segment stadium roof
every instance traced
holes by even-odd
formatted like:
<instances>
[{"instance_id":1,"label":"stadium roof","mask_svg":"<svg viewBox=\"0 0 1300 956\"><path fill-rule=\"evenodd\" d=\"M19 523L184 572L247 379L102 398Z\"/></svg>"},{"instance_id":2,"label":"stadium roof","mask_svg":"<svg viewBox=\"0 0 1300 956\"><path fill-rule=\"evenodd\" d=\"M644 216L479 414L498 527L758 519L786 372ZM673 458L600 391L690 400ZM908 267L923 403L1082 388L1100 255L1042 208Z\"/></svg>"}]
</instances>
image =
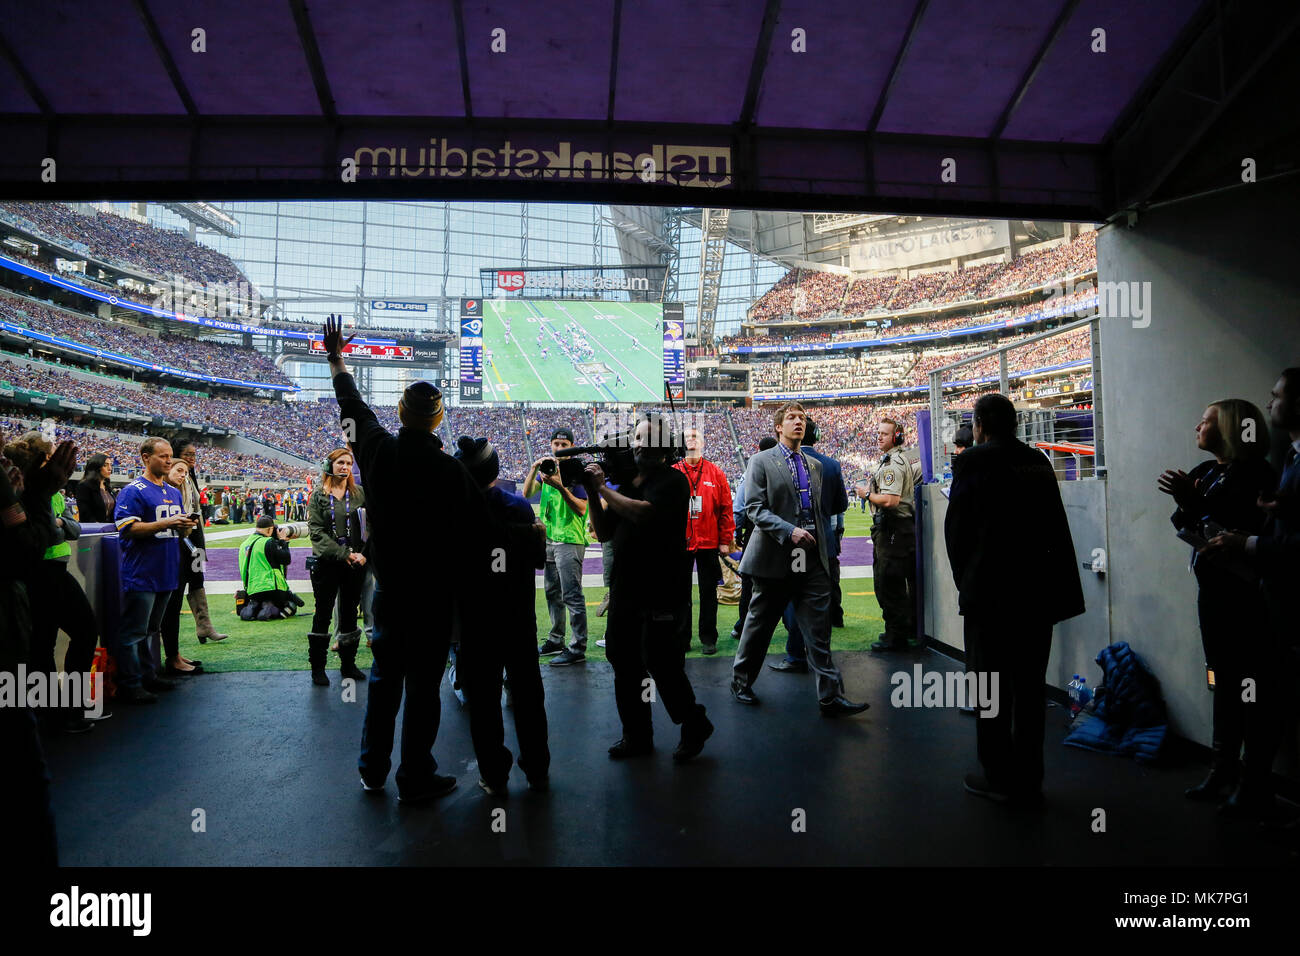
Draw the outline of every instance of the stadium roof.
<instances>
[{"instance_id":1,"label":"stadium roof","mask_svg":"<svg viewBox=\"0 0 1300 956\"><path fill-rule=\"evenodd\" d=\"M0 194L12 198L154 198L369 197L573 199L623 203L973 214L1066 219L1103 218L1131 204L1240 177L1242 113L1254 108L1270 115L1246 126L1261 137L1260 177L1294 157L1279 158L1275 93L1295 77L1297 6L1203 0L664 0L392 0L382 3L239 0L44 0L9 4L0 27ZM1212 146L1227 123L1238 137L1220 156ZM955 160L955 181L942 178L944 160Z\"/></svg>"}]
</instances>

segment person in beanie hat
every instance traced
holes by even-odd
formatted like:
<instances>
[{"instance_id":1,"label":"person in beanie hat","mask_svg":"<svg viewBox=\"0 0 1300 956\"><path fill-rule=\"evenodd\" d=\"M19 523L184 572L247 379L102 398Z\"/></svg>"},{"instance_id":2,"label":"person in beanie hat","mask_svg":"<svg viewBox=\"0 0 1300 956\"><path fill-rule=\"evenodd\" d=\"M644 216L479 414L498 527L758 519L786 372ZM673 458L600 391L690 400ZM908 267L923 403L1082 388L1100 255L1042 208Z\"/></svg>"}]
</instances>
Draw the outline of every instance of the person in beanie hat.
<instances>
[{"instance_id":1,"label":"person in beanie hat","mask_svg":"<svg viewBox=\"0 0 1300 956\"><path fill-rule=\"evenodd\" d=\"M499 455L486 439L461 436L455 454L485 494L488 510L496 524L492 531L497 556L493 608L497 628L493 636L465 643L459 655L459 674L470 716L471 734L480 771L480 786L491 796L503 796L514 755L505 747L501 700L503 669L510 689L520 752L518 762L532 790L547 789L550 758L543 686L536 646L535 571L545 566L545 530L524 498L495 485L499 470Z\"/></svg>"},{"instance_id":2,"label":"person in beanie hat","mask_svg":"<svg viewBox=\"0 0 1300 956\"><path fill-rule=\"evenodd\" d=\"M443 451L443 443L435 433L443 418L442 396L432 384L417 381L405 389L397 409L401 427L396 435L389 433L361 397L341 355L346 345L341 316L329 316L322 333L343 430L357 463L366 496L369 560L375 573L373 652L358 768L362 785L373 794L382 791L391 766L396 720L403 710L400 764L394 776L402 803L425 803L454 790L456 777L438 774L432 751L440 721L439 689L455 622L459 619L462 644L486 638L490 624L484 611L492 582L491 521L483 494L462 464ZM435 523L443 530L437 546L413 530Z\"/></svg>"},{"instance_id":3,"label":"person in beanie hat","mask_svg":"<svg viewBox=\"0 0 1300 956\"><path fill-rule=\"evenodd\" d=\"M311 496L308 507L308 524L314 562L310 572L315 601L312 627L308 635L312 682L319 687L330 685L325 670L331 619L337 599L339 604L337 649L341 664L341 677L364 681L367 677L354 663L362 633L356 623L367 558L364 553L359 512L365 505L365 493L355 482L352 475L353 455L347 448L330 451L323 463L321 480Z\"/></svg>"}]
</instances>

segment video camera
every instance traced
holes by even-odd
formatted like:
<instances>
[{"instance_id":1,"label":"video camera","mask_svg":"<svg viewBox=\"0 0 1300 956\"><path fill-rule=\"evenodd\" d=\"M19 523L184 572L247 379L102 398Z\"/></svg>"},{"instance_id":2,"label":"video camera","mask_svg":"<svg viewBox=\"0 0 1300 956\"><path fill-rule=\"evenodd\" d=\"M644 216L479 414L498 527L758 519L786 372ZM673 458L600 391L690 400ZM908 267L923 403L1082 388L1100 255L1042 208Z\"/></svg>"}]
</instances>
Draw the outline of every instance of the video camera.
<instances>
[{"instance_id":1,"label":"video camera","mask_svg":"<svg viewBox=\"0 0 1300 956\"><path fill-rule=\"evenodd\" d=\"M554 453L555 457L563 459L561 467L572 464L577 466L579 477L585 468L584 464L575 460L576 456L593 456L611 483L618 485L625 484L636 477L638 470L632 446L633 431L629 430L620 434L611 435L591 446L577 446L566 448ZM685 457L683 438L677 429L671 428L669 419L665 416L661 420L664 428L658 436L651 435L652 446L663 448L666 452L665 463L670 467Z\"/></svg>"}]
</instances>

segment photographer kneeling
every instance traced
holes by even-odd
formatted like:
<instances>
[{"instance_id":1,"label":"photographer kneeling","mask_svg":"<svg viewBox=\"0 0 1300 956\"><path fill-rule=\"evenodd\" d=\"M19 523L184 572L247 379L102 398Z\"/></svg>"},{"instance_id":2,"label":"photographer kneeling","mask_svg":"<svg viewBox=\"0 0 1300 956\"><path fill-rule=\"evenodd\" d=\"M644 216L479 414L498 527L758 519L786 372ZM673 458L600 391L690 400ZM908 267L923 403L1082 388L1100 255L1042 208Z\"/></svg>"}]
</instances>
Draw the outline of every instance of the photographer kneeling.
<instances>
[{"instance_id":1,"label":"photographer kneeling","mask_svg":"<svg viewBox=\"0 0 1300 956\"><path fill-rule=\"evenodd\" d=\"M340 657L342 677L366 681L366 675L354 664L362 632L357 626L357 615L365 572L366 559L362 551L362 536L359 511L365 504L363 491L356 485L352 475L353 455L346 449L335 449L326 457L321 483L312 493L308 506L308 523L312 545L310 573L315 602L311 631L308 635L312 682L320 687L330 685L325 669L331 619L336 600L339 604L337 649Z\"/></svg>"},{"instance_id":2,"label":"photographer kneeling","mask_svg":"<svg viewBox=\"0 0 1300 956\"><path fill-rule=\"evenodd\" d=\"M698 755L714 729L703 706L698 703L684 669L685 649L678 632L688 611L689 573L685 563L686 523L690 491L686 476L668 465L673 444L669 419L651 412L638 423L631 442L636 474L610 475L619 482L619 491L609 488L602 466L590 463L583 473L594 528L600 541L615 541L606 640L607 657L614 670L616 700L624 735L608 752L615 759L649 754L653 751L651 706L643 694L648 672L673 722L682 725L681 738L673 758L680 762Z\"/></svg>"},{"instance_id":3,"label":"photographer kneeling","mask_svg":"<svg viewBox=\"0 0 1300 956\"><path fill-rule=\"evenodd\" d=\"M273 519L267 516L258 517L255 531L239 546L239 570L247 597L239 612L241 619L247 621L257 620L264 621L293 616L303 603L288 587L285 571L290 564L291 554L289 544L290 530L288 526L276 527Z\"/></svg>"}]
</instances>

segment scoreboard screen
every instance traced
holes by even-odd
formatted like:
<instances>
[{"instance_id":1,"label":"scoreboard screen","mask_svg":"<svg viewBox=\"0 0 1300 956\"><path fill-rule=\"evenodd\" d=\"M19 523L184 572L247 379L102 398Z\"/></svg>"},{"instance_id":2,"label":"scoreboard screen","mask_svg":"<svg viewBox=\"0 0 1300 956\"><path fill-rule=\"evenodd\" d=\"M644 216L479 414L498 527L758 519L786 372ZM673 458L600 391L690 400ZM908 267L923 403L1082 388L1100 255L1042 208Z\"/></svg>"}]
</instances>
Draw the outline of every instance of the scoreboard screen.
<instances>
[{"instance_id":1,"label":"scoreboard screen","mask_svg":"<svg viewBox=\"0 0 1300 956\"><path fill-rule=\"evenodd\" d=\"M414 348L409 345L393 344L389 345L373 344L364 344L357 341L346 345L342 350L345 357L373 359L377 360L412 361L414 357ZM322 356L326 355L326 350L323 340L313 339L310 344L312 354Z\"/></svg>"}]
</instances>

